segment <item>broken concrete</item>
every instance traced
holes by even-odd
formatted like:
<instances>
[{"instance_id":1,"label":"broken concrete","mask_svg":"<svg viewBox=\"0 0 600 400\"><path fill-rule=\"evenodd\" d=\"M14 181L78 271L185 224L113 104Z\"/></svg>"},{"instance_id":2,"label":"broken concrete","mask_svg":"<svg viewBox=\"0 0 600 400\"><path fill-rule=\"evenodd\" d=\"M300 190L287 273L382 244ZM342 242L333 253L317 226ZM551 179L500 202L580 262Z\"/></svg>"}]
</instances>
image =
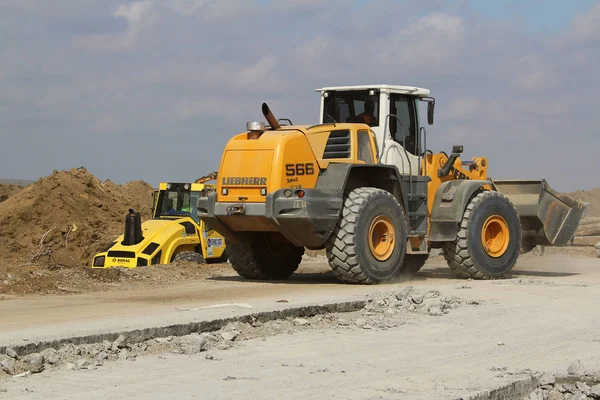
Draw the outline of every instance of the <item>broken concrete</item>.
<instances>
[{"instance_id":1,"label":"broken concrete","mask_svg":"<svg viewBox=\"0 0 600 400\"><path fill-rule=\"evenodd\" d=\"M21 362L4 355L7 363L2 370L11 375L27 370L36 373L45 369L52 370L62 368L78 370L95 369L108 361L134 361L138 356L171 353L191 355L212 349L226 350L240 342L255 338L292 333L302 330L319 329L350 329L350 324L341 317L342 312L357 328L386 330L404 323L409 314L433 315L442 316L462 304L475 304L479 302L465 301L456 297L445 297L438 290L422 293L409 286L400 292L382 293L362 301L296 308L253 314L221 320L158 328L141 332L134 331L63 340L57 345L53 342L26 345L16 350L21 353L45 347L40 353L28 353Z\"/></svg>"}]
</instances>

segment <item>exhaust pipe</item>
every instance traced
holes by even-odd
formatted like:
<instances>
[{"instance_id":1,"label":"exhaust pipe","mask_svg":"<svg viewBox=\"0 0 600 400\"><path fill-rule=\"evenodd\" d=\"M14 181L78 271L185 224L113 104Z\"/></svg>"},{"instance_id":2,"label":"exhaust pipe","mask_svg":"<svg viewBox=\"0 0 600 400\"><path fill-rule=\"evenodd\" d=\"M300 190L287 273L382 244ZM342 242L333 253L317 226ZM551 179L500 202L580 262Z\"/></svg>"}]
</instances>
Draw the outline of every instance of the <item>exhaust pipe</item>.
<instances>
[{"instance_id":1,"label":"exhaust pipe","mask_svg":"<svg viewBox=\"0 0 600 400\"><path fill-rule=\"evenodd\" d=\"M127 215L125 219L125 224L123 245L134 245L140 243L143 239L142 235L141 220L140 212L136 212L132 209L128 209L129 213Z\"/></svg>"},{"instance_id":2,"label":"exhaust pipe","mask_svg":"<svg viewBox=\"0 0 600 400\"><path fill-rule=\"evenodd\" d=\"M267 121L272 129L275 130L280 128L280 125L270 110L267 104L263 102L262 107L262 112Z\"/></svg>"}]
</instances>

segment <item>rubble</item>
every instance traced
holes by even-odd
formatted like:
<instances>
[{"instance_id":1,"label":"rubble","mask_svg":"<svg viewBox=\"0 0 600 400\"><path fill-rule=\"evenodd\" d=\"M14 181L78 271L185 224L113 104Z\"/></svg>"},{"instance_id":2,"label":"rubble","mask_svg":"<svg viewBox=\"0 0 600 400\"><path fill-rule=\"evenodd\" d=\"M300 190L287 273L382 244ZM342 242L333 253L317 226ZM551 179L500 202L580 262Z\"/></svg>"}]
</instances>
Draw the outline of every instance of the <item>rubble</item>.
<instances>
[{"instance_id":1,"label":"rubble","mask_svg":"<svg viewBox=\"0 0 600 400\"><path fill-rule=\"evenodd\" d=\"M363 308L357 311L286 318L263 321L251 320L247 322L230 322L215 332L193 333L181 336L158 337L140 341L121 333L114 341L105 340L99 343L75 345L70 343L56 349L46 349L37 354L31 354L17 361L8 354L0 355L0 365L5 374L14 375L27 370L23 364L27 362L31 372L36 373L45 370L69 369L76 370L94 369L112 361L134 361L138 356L171 353L190 355L198 354L213 349L226 351L241 341L257 338L292 333L307 329L389 329L405 323L411 314L425 318L432 316L439 317L462 305L477 305L480 301L460 299L454 296L446 296L437 291L420 292L409 286L399 291L380 294L368 297ZM16 352L9 348L6 352L15 357ZM204 357L208 359L215 359L214 353Z\"/></svg>"}]
</instances>

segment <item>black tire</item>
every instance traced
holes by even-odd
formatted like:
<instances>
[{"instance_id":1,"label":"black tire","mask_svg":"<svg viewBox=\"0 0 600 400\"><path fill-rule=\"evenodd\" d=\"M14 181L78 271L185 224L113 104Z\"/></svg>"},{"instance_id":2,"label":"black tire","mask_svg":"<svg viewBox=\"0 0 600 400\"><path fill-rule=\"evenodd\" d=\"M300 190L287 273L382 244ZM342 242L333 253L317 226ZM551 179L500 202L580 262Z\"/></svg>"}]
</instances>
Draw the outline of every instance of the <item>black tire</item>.
<instances>
[{"instance_id":1,"label":"black tire","mask_svg":"<svg viewBox=\"0 0 600 400\"><path fill-rule=\"evenodd\" d=\"M476 279L498 279L507 275L514 266L521 250L521 228L519 216L514 206L507 197L496 191L483 191L475 196L466 207L456 239L452 242L445 244L443 249L445 258L450 268L461 277ZM504 219L509 233L509 239L505 251L497 257L493 257L486 252L482 243L482 229L485 222L490 216L499 216Z\"/></svg>"},{"instance_id":2,"label":"black tire","mask_svg":"<svg viewBox=\"0 0 600 400\"><path fill-rule=\"evenodd\" d=\"M302 260L304 252L304 247L297 247L293 245L278 233L273 232L269 232L255 235L254 243L247 245L228 244L227 250L229 260L234 270L241 276L247 279L274 280L281 280L289 278L297 269ZM277 241L281 245L277 250L273 245L273 241Z\"/></svg>"},{"instance_id":3,"label":"black tire","mask_svg":"<svg viewBox=\"0 0 600 400\"><path fill-rule=\"evenodd\" d=\"M174 256L172 261L175 262L179 261L194 262L202 264L206 262L205 261L201 254L196 252L190 251L181 251Z\"/></svg>"},{"instance_id":4,"label":"black tire","mask_svg":"<svg viewBox=\"0 0 600 400\"><path fill-rule=\"evenodd\" d=\"M407 254L405 258L400 272L406 275L411 275L416 273L424 266L426 262L429 257L429 254Z\"/></svg>"},{"instance_id":5,"label":"black tire","mask_svg":"<svg viewBox=\"0 0 600 400\"><path fill-rule=\"evenodd\" d=\"M345 198L341 216L326 245L326 252L330 266L338 279L346 283L369 284L380 283L398 275L406 254L407 236L407 225L403 209L391 193L381 189L368 187L353 189ZM369 247L369 232L372 221L381 216L387 218L392 225L395 233L393 249L391 255L386 260L379 260L374 256Z\"/></svg>"}]
</instances>

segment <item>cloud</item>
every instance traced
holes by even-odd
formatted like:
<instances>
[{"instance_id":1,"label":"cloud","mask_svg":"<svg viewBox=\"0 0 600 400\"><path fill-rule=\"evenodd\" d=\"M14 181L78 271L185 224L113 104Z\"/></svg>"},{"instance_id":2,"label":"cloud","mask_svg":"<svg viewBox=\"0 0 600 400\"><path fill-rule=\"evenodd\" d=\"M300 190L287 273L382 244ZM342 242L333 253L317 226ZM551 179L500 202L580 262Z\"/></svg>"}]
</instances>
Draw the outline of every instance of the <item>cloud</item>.
<instances>
[{"instance_id":1,"label":"cloud","mask_svg":"<svg viewBox=\"0 0 600 400\"><path fill-rule=\"evenodd\" d=\"M574 19L571 25L572 33L572 38L579 43L586 42L597 42L600 38L600 4L596 4L590 9L577 15Z\"/></svg>"},{"instance_id":2,"label":"cloud","mask_svg":"<svg viewBox=\"0 0 600 400\"><path fill-rule=\"evenodd\" d=\"M218 166L224 143L250 120L261 120L260 103L267 102L278 118L289 118L295 123L317 123L319 98L313 89L326 85L373 83L407 84L429 88L436 99L436 123L427 127L427 144L434 151L447 150L459 142L465 145L465 157L489 156L493 177L547 177L554 188L569 189L600 186L595 175L599 126L596 67L600 61L598 21L600 5L581 11L559 34L529 33L509 18L493 21L469 12L469 1L453 7L446 2L400 2L392 0L371 0L360 5L343 0L155 0L137 1L111 0L62 0L59 7L53 2L4 0L0 20L4 34L0 41L0 120L4 121L0 137L0 173L16 167L28 179L85 162L96 175L120 182L133 179L159 180L192 178ZM165 160L178 160L148 164L143 160L159 151Z\"/></svg>"},{"instance_id":3,"label":"cloud","mask_svg":"<svg viewBox=\"0 0 600 400\"><path fill-rule=\"evenodd\" d=\"M103 52L122 52L127 50L136 45L140 35L157 21L159 14L155 9L152 0L144 0L126 4L122 4L117 7L114 13L114 17L119 18L123 18L127 23L127 27L124 32L104 34L83 35L75 38L74 42L77 47L87 50Z\"/></svg>"}]
</instances>

